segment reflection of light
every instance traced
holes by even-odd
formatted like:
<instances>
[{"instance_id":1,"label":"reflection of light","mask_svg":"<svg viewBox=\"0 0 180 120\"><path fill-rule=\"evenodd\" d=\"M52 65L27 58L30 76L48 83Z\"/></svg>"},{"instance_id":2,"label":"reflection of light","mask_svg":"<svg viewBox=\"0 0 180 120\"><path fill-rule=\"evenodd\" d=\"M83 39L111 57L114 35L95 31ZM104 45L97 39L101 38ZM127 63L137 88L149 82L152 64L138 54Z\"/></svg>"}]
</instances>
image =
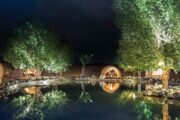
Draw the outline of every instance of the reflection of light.
<instances>
[{"instance_id":1,"label":"reflection of light","mask_svg":"<svg viewBox=\"0 0 180 120\"><path fill-rule=\"evenodd\" d=\"M30 106L29 106L25 109L27 113L28 112L30 111Z\"/></svg>"},{"instance_id":2,"label":"reflection of light","mask_svg":"<svg viewBox=\"0 0 180 120\"><path fill-rule=\"evenodd\" d=\"M27 94L29 92L29 88L25 88L24 90Z\"/></svg>"},{"instance_id":3,"label":"reflection of light","mask_svg":"<svg viewBox=\"0 0 180 120\"><path fill-rule=\"evenodd\" d=\"M119 88L120 87L120 83L111 83L101 82L100 84L103 90L108 93L112 93L116 92Z\"/></svg>"},{"instance_id":4,"label":"reflection of light","mask_svg":"<svg viewBox=\"0 0 180 120\"><path fill-rule=\"evenodd\" d=\"M137 80L136 82L135 78L128 78L127 76L127 78L123 80L123 84L128 87L135 87L137 84Z\"/></svg>"},{"instance_id":5,"label":"reflection of light","mask_svg":"<svg viewBox=\"0 0 180 120\"><path fill-rule=\"evenodd\" d=\"M39 92L39 88L38 88L34 86L32 87L30 87L24 88L25 93L32 94L37 94L35 93Z\"/></svg>"},{"instance_id":6,"label":"reflection of light","mask_svg":"<svg viewBox=\"0 0 180 120\"><path fill-rule=\"evenodd\" d=\"M131 98L132 96L133 100L137 98L136 94L135 93L131 93Z\"/></svg>"},{"instance_id":7,"label":"reflection of light","mask_svg":"<svg viewBox=\"0 0 180 120\"><path fill-rule=\"evenodd\" d=\"M17 88L18 87L17 83L15 86L14 84L14 88Z\"/></svg>"},{"instance_id":8,"label":"reflection of light","mask_svg":"<svg viewBox=\"0 0 180 120\"><path fill-rule=\"evenodd\" d=\"M49 85L49 82L47 81L42 81L44 85Z\"/></svg>"}]
</instances>

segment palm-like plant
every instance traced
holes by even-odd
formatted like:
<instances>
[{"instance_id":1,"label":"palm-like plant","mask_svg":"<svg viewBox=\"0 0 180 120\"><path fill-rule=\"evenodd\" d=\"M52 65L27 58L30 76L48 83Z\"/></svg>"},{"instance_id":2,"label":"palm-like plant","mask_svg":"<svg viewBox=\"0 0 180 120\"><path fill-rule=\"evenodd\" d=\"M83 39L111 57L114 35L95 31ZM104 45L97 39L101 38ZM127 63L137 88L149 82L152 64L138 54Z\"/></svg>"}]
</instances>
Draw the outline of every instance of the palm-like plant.
<instances>
[{"instance_id":1,"label":"palm-like plant","mask_svg":"<svg viewBox=\"0 0 180 120\"><path fill-rule=\"evenodd\" d=\"M88 103L90 103L94 101L92 100L90 95L85 89L85 87L84 80L81 84L82 91L77 102Z\"/></svg>"},{"instance_id":2,"label":"palm-like plant","mask_svg":"<svg viewBox=\"0 0 180 120\"><path fill-rule=\"evenodd\" d=\"M89 55L85 54L86 55L80 55L79 58L82 65L81 76L82 77L86 76L85 75L85 73L86 65L90 63L91 59L93 56L93 54Z\"/></svg>"}]
</instances>

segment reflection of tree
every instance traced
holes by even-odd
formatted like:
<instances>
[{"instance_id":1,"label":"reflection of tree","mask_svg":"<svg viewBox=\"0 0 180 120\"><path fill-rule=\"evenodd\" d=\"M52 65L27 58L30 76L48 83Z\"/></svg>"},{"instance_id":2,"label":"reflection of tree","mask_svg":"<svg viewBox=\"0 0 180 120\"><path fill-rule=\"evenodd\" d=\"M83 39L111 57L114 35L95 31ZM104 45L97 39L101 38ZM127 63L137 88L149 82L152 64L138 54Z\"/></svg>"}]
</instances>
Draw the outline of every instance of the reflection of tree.
<instances>
[{"instance_id":1,"label":"reflection of tree","mask_svg":"<svg viewBox=\"0 0 180 120\"><path fill-rule=\"evenodd\" d=\"M39 102L39 98L33 97L31 95L27 95L25 96L21 96L17 98L14 98L12 102L13 105L18 109L20 110L14 114L14 119L27 119L27 117L31 119L33 119L35 117L36 119L43 120L44 116L43 112L40 110L41 106L42 105L38 104Z\"/></svg>"},{"instance_id":2,"label":"reflection of tree","mask_svg":"<svg viewBox=\"0 0 180 120\"><path fill-rule=\"evenodd\" d=\"M85 54L86 55L80 55L79 58L82 65L81 77L84 77L85 75L85 73L86 65L90 63L91 59L93 56L93 54L89 55Z\"/></svg>"},{"instance_id":3,"label":"reflection of tree","mask_svg":"<svg viewBox=\"0 0 180 120\"><path fill-rule=\"evenodd\" d=\"M145 97L143 96L136 98L136 93L132 91L124 91L120 94L119 94L115 100L115 104L120 105L128 105L126 104L131 103L135 104L135 106L137 113L138 117L137 115L138 120L152 120L150 119L157 120L171 120L171 118L169 114L169 104L173 104L177 106L180 106L180 105L178 101L163 99L156 98L150 97ZM161 105L162 107L162 116L158 114L153 113L151 107L153 105ZM176 117L175 120L179 120L180 119Z\"/></svg>"},{"instance_id":4,"label":"reflection of tree","mask_svg":"<svg viewBox=\"0 0 180 120\"><path fill-rule=\"evenodd\" d=\"M137 103L136 107L138 115L137 119L140 120L151 120L152 118L153 113L152 112L151 108L149 104L143 101L141 101Z\"/></svg>"},{"instance_id":5,"label":"reflection of tree","mask_svg":"<svg viewBox=\"0 0 180 120\"><path fill-rule=\"evenodd\" d=\"M135 103L136 106L135 107L138 115L137 119L140 120L148 120L152 119L152 113L150 105L148 102L138 99L140 98L136 99L137 97L137 93L133 91L127 90L128 91L124 91L119 95L118 96L115 101L116 104L119 105L124 105L128 103L132 103L131 102Z\"/></svg>"},{"instance_id":6,"label":"reflection of tree","mask_svg":"<svg viewBox=\"0 0 180 120\"><path fill-rule=\"evenodd\" d=\"M84 103L88 103L93 102L90 95L85 89L85 85L84 81L80 83L82 84L81 85L82 91L79 97L78 102L80 101L80 102Z\"/></svg>"},{"instance_id":7,"label":"reflection of tree","mask_svg":"<svg viewBox=\"0 0 180 120\"><path fill-rule=\"evenodd\" d=\"M162 120L169 120L170 119L169 112L169 106L167 102L163 104L162 109Z\"/></svg>"},{"instance_id":8,"label":"reflection of tree","mask_svg":"<svg viewBox=\"0 0 180 120\"><path fill-rule=\"evenodd\" d=\"M61 91L52 91L47 93L42 96L33 96L29 95L21 96L12 100L12 105L16 108L20 110L14 114L14 119L34 119L43 120L44 118L44 110L50 110L58 108L61 108L67 104L68 100L66 93L65 93Z\"/></svg>"},{"instance_id":9,"label":"reflection of tree","mask_svg":"<svg viewBox=\"0 0 180 120\"><path fill-rule=\"evenodd\" d=\"M137 81L136 78L128 78L128 77L123 80L123 85L124 85L129 88L133 88L136 87L138 79Z\"/></svg>"},{"instance_id":10,"label":"reflection of tree","mask_svg":"<svg viewBox=\"0 0 180 120\"><path fill-rule=\"evenodd\" d=\"M137 95L136 96L136 92L128 90L126 91L124 91L120 94L119 94L115 100L115 102L117 105L121 105L131 102L136 99Z\"/></svg>"}]
</instances>

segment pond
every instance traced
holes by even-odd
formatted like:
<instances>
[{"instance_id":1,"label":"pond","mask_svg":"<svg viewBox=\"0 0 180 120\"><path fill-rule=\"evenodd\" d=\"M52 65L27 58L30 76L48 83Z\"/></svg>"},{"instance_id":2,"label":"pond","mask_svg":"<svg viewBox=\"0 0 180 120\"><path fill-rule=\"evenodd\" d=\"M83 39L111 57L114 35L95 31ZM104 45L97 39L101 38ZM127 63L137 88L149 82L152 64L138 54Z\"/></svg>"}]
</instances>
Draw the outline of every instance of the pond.
<instances>
[{"instance_id":1,"label":"pond","mask_svg":"<svg viewBox=\"0 0 180 120\"><path fill-rule=\"evenodd\" d=\"M121 87L117 91L113 93L109 93L101 88L99 85L91 86L93 85L86 85L84 88L80 85L62 85L57 87L50 87L42 90L43 97L41 96L35 97L21 93L11 96L8 98L0 101L0 119L5 120L19 119L32 120L73 120L71 119L78 120L169 120L167 119L176 120L180 120L180 101L169 100L159 99L161 98L139 97L137 95L136 90L131 90Z\"/></svg>"}]
</instances>

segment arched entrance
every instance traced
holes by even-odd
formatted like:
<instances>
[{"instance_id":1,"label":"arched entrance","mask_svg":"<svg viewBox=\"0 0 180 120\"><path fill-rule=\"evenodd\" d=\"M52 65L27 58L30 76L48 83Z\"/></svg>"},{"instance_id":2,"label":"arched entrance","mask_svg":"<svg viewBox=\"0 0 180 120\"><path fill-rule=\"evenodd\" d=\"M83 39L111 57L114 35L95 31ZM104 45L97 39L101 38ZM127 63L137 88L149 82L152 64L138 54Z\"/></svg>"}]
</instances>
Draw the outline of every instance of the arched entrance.
<instances>
[{"instance_id":1,"label":"arched entrance","mask_svg":"<svg viewBox=\"0 0 180 120\"><path fill-rule=\"evenodd\" d=\"M113 66L106 66L106 67L102 69L100 76L100 79L107 79L120 78L121 77L121 73L119 69Z\"/></svg>"},{"instance_id":2,"label":"arched entrance","mask_svg":"<svg viewBox=\"0 0 180 120\"><path fill-rule=\"evenodd\" d=\"M121 77L121 73L119 69L113 66L108 66L104 68L103 69L101 72L100 79L114 79L119 78ZM120 87L120 83L110 82L100 82L100 85L104 91L108 93L112 93L116 92L119 88Z\"/></svg>"}]
</instances>

